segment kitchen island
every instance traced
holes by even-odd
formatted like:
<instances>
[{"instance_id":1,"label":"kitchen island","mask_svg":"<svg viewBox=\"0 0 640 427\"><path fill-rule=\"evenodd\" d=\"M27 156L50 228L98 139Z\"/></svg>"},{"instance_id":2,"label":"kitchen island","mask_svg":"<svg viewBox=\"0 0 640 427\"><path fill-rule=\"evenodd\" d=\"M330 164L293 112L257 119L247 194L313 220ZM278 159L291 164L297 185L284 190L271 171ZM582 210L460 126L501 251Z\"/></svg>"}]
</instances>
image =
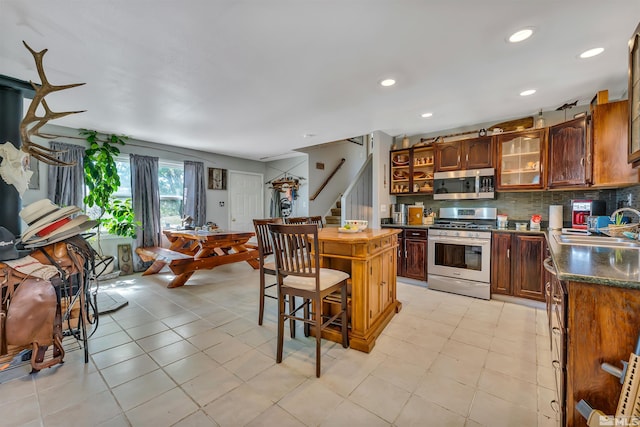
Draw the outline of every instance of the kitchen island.
<instances>
[{"instance_id":1,"label":"kitchen island","mask_svg":"<svg viewBox=\"0 0 640 427\"><path fill-rule=\"evenodd\" d=\"M553 365L556 370L556 382L560 414L564 413L567 426L587 426L586 421L574 407L582 398L606 414L615 415L622 386L617 378L603 371L600 366L604 362L622 368L621 360L628 361L636 346L640 332L640 248L619 248L560 244L557 231L548 233L548 242L556 272L556 278L551 280L548 295L550 305L548 305L551 332Z\"/></svg>"},{"instance_id":2,"label":"kitchen island","mask_svg":"<svg viewBox=\"0 0 640 427\"><path fill-rule=\"evenodd\" d=\"M397 235L401 231L396 229L368 229L355 233L342 233L336 228L322 228L318 232L319 248L322 266L347 272L351 277L349 289L350 296L348 309L350 320L349 336L351 348L368 353L373 349L377 338L395 314L399 312L402 306L396 295ZM340 331L327 329L323 333L323 337L341 343ZM332 310L331 304L325 304L323 311Z\"/></svg>"}]
</instances>

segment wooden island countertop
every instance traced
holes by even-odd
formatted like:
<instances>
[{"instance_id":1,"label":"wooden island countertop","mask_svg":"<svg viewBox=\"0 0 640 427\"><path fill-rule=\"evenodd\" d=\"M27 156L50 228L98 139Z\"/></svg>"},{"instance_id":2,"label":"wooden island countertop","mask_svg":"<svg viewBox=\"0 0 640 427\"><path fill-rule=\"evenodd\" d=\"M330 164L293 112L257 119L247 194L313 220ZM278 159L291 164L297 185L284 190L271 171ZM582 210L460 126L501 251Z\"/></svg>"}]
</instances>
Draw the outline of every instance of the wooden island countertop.
<instances>
[{"instance_id":1,"label":"wooden island countertop","mask_svg":"<svg viewBox=\"0 0 640 427\"><path fill-rule=\"evenodd\" d=\"M397 300L396 291L397 251L399 229L368 229L355 233L344 233L335 228L328 227L319 230L318 239L322 267L331 268L347 272L351 277L349 308L350 324L350 348L370 353L377 338L395 314L401 310L402 304ZM341 338L338 331L328 330L322 336L340 343ZM332 310L326 303L322 310Z\"/></svg>"}]
</instances>

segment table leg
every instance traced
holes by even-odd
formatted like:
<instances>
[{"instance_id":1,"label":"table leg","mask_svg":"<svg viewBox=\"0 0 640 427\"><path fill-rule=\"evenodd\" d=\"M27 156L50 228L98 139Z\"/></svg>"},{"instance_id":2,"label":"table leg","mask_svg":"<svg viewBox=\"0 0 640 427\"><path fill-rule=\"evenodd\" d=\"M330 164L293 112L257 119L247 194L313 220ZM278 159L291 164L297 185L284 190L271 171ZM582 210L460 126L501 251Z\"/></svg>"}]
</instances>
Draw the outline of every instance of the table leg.
<instances>
[{"instance_id":1,"label":"table leg","mask_svg":"<svg viewBox=\"0 0 640 427\"><path fill-rule=\"evenodd\" d=\"M158 273L167 263L164 261L157 260L153 262L151 266L146 269L142 274L144 276Z\"/></svg>"},{"instance_id":2,"label":"table leg","mask_svg":"<svg viewBox=\"0 0 640 427\"><path fill-rule=\"evenodd\" d=\"M184 286L187 281L193 274L196 271L190 271L175 276L167 286L167 288L174 288Z\"/></svg>"}]
</instances>

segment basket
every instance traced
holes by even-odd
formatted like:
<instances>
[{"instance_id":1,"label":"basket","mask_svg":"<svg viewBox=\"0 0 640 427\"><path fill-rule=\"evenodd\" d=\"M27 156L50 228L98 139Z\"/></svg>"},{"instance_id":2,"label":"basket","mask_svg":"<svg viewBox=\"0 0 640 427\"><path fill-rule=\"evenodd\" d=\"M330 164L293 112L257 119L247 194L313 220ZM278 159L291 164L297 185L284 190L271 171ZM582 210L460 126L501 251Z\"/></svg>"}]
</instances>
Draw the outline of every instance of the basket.
<instances>
[{"instance_id":1,"label":"basket","mask_svg":"<svg viewBox=\"0 0 640 427\"><path fill-rule=\"evenodd\" d=\"M623 237L623 232L629 232L636 233L640 224L636 223L631 223L629 224L625 224L617 225L611 224L606 228L602 228L597 231L601 232L612 237Z\"/></svg>"}]
</instances>

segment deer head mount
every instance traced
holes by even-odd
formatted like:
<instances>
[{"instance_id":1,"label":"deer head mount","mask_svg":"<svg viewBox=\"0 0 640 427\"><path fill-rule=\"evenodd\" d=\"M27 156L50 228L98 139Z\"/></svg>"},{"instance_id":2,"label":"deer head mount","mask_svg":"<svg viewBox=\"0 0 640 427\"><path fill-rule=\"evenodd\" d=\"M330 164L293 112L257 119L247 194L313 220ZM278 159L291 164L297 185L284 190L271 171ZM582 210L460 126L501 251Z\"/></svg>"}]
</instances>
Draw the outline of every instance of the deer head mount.
<instances>
[{"instance_id":1,"label":"deer head mount","mask_svg":"<svg viewBox=\"0 0 640 427\"><path fill-rule=\"evenodd\" d=\"M67 163L57 159L55 155L58 151L42 146L31 141L31 136L36 136L52 140L54 136L39 133L42 127L51 120L67 116L68 115L80 113L86 111L53 112L48 106L44 98L51 93L83 85L86 83L82 83L63 85L54 85L50 84L46 76L43 65L43 58L48 49L44 49L38 52L32 49L27 43L22 41L26 48L30 51L34 58L39 76L42 84L38 85L31 81L30 83L36 92L23 119L20 125L20 134L22 141L21 149L33 157L49 165L62 166L71 166L71 163ZM37 116L37 110L41 104L44 111L44 116Z\"/></svg>"}]
</instances>

